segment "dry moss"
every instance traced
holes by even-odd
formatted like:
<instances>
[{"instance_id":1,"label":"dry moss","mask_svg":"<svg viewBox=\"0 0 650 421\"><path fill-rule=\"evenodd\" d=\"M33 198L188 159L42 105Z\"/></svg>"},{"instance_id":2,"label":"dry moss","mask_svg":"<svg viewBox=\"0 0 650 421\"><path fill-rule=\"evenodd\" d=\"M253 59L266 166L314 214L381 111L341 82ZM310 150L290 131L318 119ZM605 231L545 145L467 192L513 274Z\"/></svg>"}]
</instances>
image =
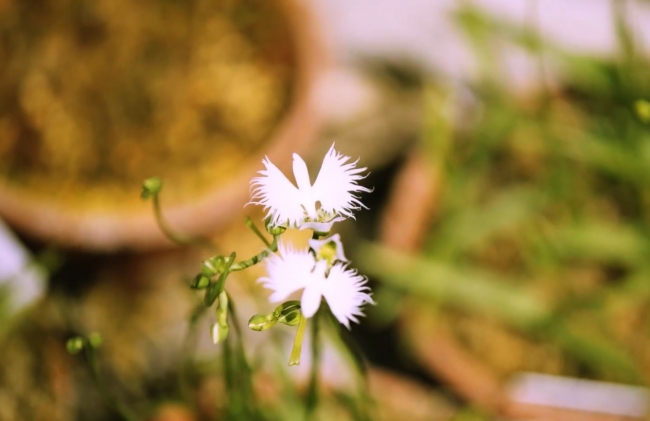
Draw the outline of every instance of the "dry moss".
<instances>
[{"instance_id":1,"label":"dry moss","mask_svg":"<svg viewBox=\"0 0 650 421\"><path fill-rule=\"evenodd\" d=\"M166 201L184 201L229 178L250 151L262 146L290 101L294 64L293 51L286 24L274 3L249 0L136 1L118 0L77 1L34 0L15 2L0 18L0 180L75 207L126 207L138 204L137 193L142 179L156 174L168 181Z\"/></svg>"}]
</instances>

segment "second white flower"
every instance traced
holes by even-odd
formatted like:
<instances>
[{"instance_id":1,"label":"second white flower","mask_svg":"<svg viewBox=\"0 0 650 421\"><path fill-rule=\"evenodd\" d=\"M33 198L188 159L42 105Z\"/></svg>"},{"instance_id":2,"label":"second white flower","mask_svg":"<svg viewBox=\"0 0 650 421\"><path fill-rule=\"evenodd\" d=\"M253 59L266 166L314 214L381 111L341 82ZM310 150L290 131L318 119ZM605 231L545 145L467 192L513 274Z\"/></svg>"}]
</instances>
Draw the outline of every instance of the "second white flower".
<instances>
[{"instance_id":1,"label":"second white flower","mask_svg":"<svg viewBox=\"0 0 650 421\"><path fill-rule=\"evenodd\" d=\"M307 250L297 250L281 242L278 248L279 254L274 254L265 260L268 276L260 279L264 286L273 291L270 300L274 302L279 302L288 298L290 294L303 289L301 304L303 315L308 318L312 317L318 309L323 297L336 318L349 329L351 321L358 323L358 317L363 315L361 308L365 304L374 303L369 293L366 279L355 271L346 267L343 263L338 262L330 266L326 260L318 260Z\"/></svg>"}]
</instances>

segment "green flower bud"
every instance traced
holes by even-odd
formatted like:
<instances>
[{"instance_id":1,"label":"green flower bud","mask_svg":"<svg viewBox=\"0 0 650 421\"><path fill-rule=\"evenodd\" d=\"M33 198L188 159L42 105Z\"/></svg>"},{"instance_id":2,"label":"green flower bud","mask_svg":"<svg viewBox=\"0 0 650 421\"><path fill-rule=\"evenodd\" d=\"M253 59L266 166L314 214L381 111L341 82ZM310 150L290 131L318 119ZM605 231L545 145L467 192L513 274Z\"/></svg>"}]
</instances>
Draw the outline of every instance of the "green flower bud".
<instances>
[{"instance_id":1,"label":"green flower bud","mask_svg":"<svg viewBox=\"0 0 650 421\"><path fill-rule=\"evenodd\" d=\"M202 267L202 274L208 277L214 276L219 273L223 272L225 265L226 259L222 256L214 256L209 259L203 262Z\"/></svg>"},{"instance_id":2,"label":"green flower bud","mask_svg":"<svg viewBox=\"0 0 650 421\"><path fill-rule=\"evenodd\" d=\"M650 123L650 102L644 99L640 99L634 102L634 106L637 117L644 123Z\"/></svg>"},{"instance_id":3,"label":"green flower bud","mask_svg":"<svg viewBox=\"0 0 650 421\"><path fill-rule=\"evenodd\" d=\"M203 289L207 288L210 284L210 278L202 274L198 274L193 280L191 284L191 288L194 289Z\"/></svg>"},{"instance_id":4,"label":"green flower bud","mask_svg":"<svg viewBox=\"0 0 650 421\"><path fill-rule=\"evenodd\" d=\"M73 337L66 342L66 348L68 352L72 355L74 355L82 351L84 347L84 339L81 337Z\"/></svg>"},{"instance_id":5,"label":"green flower bud","mask_svg":"<svg viewBox=\"0 0 650 421\"><path fill-rule=\"evenodd\" d=\"M300 309L300 301L296 300L292 300L283 303L280 305L275 308L274 313L278 318L282 312L296 308Z\"/></svg>"},{"instance_id":6,"label":"green flower bud","mask_svg":"<svg viewBox=\"0 0 650 421\"><path fill-rule=\"evenodd\" d=\"M282 315L278 318L278 322L282 323L289 326L294 326L298 325L302 317L302 313L301 313L300 309L296 309L289 312L287 313Z\"/></svg>"},{"instance_id":7,"label":"green flower bud","mask_svg":"<svg viewBox=\"0 0 650 421\"><path fill-rule=\"evenodd\" d=\"M266 228L267 232L272 235L275 236L283 234L286 231L287 227L283 226L271 226L267 225Z\"/></svg>"},{"instance_id":8,"label":"green flower bud","mask_svg":"<svg viewBox=\"0 0 650 421\"><path fill-rule=\"evenodd\" d=\"M219 323L225 325L227 324L228 306L228 298L227 294L224 289L219 295L219 304L217 308L217 315Z\"/></svg>"},{"instance_id":9,"label":"green flower bud","mask_svg":"<svg viewBox=\"0 0 650 421\"><path fill-rule=\"evenodd\" d=\"M89 345L93 348L98 348L102 345L103 341L101 337L98 333L91 333L88 337L88 341Z\"/></svg>"},{"instance_id":10,"label":"green flower bud","mask_svg":"<svg viewBox=\"0 0 650 421\"><path fill-rule=\"evenodd\" d=\"M229 329L228 325L222 325L218 323L212 324L211 332L211 336L214 344L221 342L226 339L228 335Z\"/></svg>"},{"instance_id":11,"label":"green flower bud","mask_svg":"<svg viewBox=\"0 0 650 421\"><path fill-rule=\"evenodd\" d=\"M154 195L159 194L162 188L162 180L158 177L152 177L147 179L143 182L141 196L142 199L147 199Z\"/></svg>"},{"instance_id":12,"label":"green flower bud","mask_svg":"<svg viewBox=\"0 0 650 421\"><path fill-rule=\"evenodd\" d=\"M218 301L218 305L216 309L217 318L217 322L212 325L211 334L214 343L216 344L226 339L229 331L229 327L227 322L228 308L228 297L226 291L222 291L219 295Z\"/></svg>"},{"instance_id":13,"label":"green flower bud","mask_svg":"<svg viewBox=\"0 0 650 421\"><path fill-rule=\"evenodd\" d=\"M291 326L295 326L299 323L302 316L300 302L298 301L289 301L282 304L275 309L274 314L277 316L278 322Z\"/></svg>"},{"instance_id":14,"label":"green flower bud","mask_svg":"<svg viewBox=\"0 0 650 421\"><path fill-rule=\"evenodd\" d=\"M248 324L249 328L255 331L262 331L267 330L271 328L276 324L278 320L275 314L271 313L271 314L262 315L264 314L255 315L250 319Z\"/></svg>"}]
</instances>

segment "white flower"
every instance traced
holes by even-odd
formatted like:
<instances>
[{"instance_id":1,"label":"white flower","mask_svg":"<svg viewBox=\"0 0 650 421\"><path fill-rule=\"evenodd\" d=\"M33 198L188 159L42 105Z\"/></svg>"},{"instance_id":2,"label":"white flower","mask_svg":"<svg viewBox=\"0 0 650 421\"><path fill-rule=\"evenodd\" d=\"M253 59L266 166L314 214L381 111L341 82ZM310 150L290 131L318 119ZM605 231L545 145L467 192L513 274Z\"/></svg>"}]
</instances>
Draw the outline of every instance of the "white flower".
<instances>
[{"instance_id":1,"label":"white flower","mask_svg":"<svg viewBox=\"0 0 650 421\"><path fill-rule=\"evenodd\" d=\"M357 181L365 177L362 173L367 168L355 168L358 161L347 163L350 158L337 152L333 144L325 156L316 180L312 186L306 164L299 155L293 153L293 171L297 187L266 157L262 161L266 169L259 171L260 176L253 178L251 182L252 199L249 203L261 205L268 211L266 217L270 218L272 226L285 225L300 228L309 228L322 232L328 232L332 223L347 217L352 217L352 211L365 207L354 194L360 192L370 192L367 188L358 185Z\"/></svg>"},{"instance_id":2,"label":"white flower","mask_svg":"<svg viewBox=\"0 0 650 421\"><path fill-rule=\"evenodd\" d=\"M358 323L358 317L363 315L361 308L364 304L374 303L369 293L369 289L366 285L367 279L360 275L355 271L347 268L343 263L339 262L331 266L324 260L316 260L313 254L306 250L297 250L281 242L278 246L279 254L274 254L265 260L268 276L258 279L265 287L274 291L269 299L273 302L279 302L287 299L290 294L302 289L301 309L305 317L309 318L313 316L319 308L322 296L326 300L334 316L349 329L351 321Z\"/></svg>"}]
</instances>

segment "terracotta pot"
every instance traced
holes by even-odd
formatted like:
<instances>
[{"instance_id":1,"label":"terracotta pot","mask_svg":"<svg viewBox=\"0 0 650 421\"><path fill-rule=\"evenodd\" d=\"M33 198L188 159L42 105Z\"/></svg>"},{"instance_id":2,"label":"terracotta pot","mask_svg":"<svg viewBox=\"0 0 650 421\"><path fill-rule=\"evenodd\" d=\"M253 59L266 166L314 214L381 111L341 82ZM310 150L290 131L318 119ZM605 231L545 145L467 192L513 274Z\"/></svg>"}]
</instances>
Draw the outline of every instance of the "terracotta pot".
<instances>
[{"instance_id":1,"label":"terracotta pot","mask_svg":"<svg viewBox=\"0 0 650 421\"><path fill-rule=\"evenodd\" d=\"M293 50L294 70L289 104L262 147L249 153L242 163L235 166L234 173L227 174L228 181L221 180L191 200L177 203L165 202L165 195L161 196L164 215L174 229L188 235L209 235L220 230L235 217L243 212L243 206L248 201L250 179L261 166L261 159L266 155L281 168L286 168L290 165L292 153L304 150L316 133L318 119L311 107L312 91L326 60L326 50L313 18L303 2L298 0L272 0L287 24ZM121 212L110 209L74 209L57 201L56 194L48 196L36 193L6 180L0 180L0 216L21 232L45 242L50 242L69 247L101 251L110 251L122 249L157 249L170 247L171 243L165 239L155 222L150 204L144 204L133 210ZM136 198L139 193L139 187L134 186L133 194Z\"/></svg>"}]
</instances>

